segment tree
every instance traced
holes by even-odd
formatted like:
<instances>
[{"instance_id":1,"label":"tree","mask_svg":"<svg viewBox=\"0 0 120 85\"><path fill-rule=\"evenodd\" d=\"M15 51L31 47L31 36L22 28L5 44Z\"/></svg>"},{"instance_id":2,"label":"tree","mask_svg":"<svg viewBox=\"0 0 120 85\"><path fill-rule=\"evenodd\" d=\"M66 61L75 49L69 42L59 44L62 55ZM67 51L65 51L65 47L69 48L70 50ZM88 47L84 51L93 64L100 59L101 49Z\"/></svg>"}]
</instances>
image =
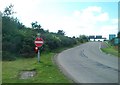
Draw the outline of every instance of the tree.
<instances>
[{"instance_id":1,"label":"tree","mask_svg":"<svg viewBox=\"0 0 120 85\"><path fill-rule=\"evenodd\" d=\"M65 35L65 32L62 30L58 30L57 34L60 35Z\"/></svg>"},{"instance_id":2,"label":"tree","mask_svg":"<svg viewBox=\"0 0 120 85\"><path fill-rule=\"evenodd\" d=\"M81 43L86 42L88 41L88 37L84 35L80 35L79 38Z\"/></svg>"},{"instance_id":3,"label":"tree","mask_svg":"<svg viewBox=\"0 0 120 85\"><path fill-rule=\"evenodd\" d=\"M15 13L17 13L13 11L14 4L13 6L12 4L7 7L5 9L3 13L4 16L9 16Z\"/></svg>"},{"instance_id":4,"label":"tree","mask_svg":"<svg viewBox=\"0 0 120 85\"><path fill-rule=\"evenodd\" d=\"M78 39L74 38L76 37L71 38L71 37L64 36L65 34L66 33L62 30L58 30L58 32L57 33L49 32L49 30L43 30L45 29L41 28L41 25L36 21L37 22L32 22L31 24L33 29L29 29L20 23L18 19L11 16L14 12L12 11L12 7L14 6L10 5L12 6L6 7L6 8L3 14L5 15L3 16L2 17L2 36L3 34L2 39L2 44L3 42L2 47L3 47L2 50L3 58L1 59L6 60L13 60L20 56L23 57L34 57L35 54L34 51L35 44L34 46L34 41L36 37L36 35L38 32L40 33L42 38L44 39L44 43L42 51L44 50L45 51L54 51L59 48L64 47L72 46L78 42ZM20 28L25 28L23 29L18 29Z\"/></svg>"},{"instance_id":5,"label":"tree","mask_svg":"<svg viewBox=\"0 0 120 85\"><path fill-rule=\"evenodd\" d=\"M40 23L39 25L37 21L31 23L33 29L40 29L41 27Z\"/></svg>"}]
</instances>

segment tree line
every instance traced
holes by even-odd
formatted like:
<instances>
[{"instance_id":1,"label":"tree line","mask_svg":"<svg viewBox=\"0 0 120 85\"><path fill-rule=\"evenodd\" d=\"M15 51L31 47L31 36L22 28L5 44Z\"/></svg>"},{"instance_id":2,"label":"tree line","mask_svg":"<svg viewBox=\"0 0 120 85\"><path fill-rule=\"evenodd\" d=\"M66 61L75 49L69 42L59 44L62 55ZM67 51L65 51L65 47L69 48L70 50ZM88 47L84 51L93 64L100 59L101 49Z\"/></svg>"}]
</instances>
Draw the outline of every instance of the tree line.
<instances>
[{"instance_id":1,"label":"tree line","mask_svg":"<svg viewBox=\"0 0 120 85\"><path fill-rule=\"evenodd\" d=\"M75 38L74 36L72 37L65 36L65 32L62 30L58 30L58 32L57 33L51 32L48 31L50 30L44 30L41 25L37 22L32 22L31 24L32 28L28 27L27 27L16 18L12 16L15 12L13 10L13 5L9 5L11 6L6 7L4 11L2 13L2 57L3 55L2 59L5 60L14 60L18 57L34 57L35 55L34 49L35 45L34 42L37 36L38 30L41 34L41 38L42 37L44 41L44 45L42 46L41 51L49 52L50 51L54 51L54 50L59 48L72 46L76 44L86 42L88 41L87 36L83 35L82 35L79 37Z\"/></svg>"}]
</instances>

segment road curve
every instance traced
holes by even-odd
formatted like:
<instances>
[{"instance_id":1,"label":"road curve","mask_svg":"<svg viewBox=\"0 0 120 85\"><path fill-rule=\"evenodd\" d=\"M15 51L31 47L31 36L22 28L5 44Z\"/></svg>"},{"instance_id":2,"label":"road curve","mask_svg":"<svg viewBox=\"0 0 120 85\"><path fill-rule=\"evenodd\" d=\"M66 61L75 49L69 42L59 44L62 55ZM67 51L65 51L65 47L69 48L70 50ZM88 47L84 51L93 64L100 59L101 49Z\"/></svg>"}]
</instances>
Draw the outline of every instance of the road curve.
<instances>
[{"instance_id":1,"label":"road curve","mask_svg":"<svg viewBox=\"0 0 120 85\"><path fill-rule=\"evenodd\" d=\"M118 58L111 55L108 55L104 53L100 50L101 42L89 42L78 46L64 51L59 54L58 55L56 60L62 70L64 70L64 73L68 73L66 74L71 78L77 83L118 83Z\"/></svg>"}]
</instances>

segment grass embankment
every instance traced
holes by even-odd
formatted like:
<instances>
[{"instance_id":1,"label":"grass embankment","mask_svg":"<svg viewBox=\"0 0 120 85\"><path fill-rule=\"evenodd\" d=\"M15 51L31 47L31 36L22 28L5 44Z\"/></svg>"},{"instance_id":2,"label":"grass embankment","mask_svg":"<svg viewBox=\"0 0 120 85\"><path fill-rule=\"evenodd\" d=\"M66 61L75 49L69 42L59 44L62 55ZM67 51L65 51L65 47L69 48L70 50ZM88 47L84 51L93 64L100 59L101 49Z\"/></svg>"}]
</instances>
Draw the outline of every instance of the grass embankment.
<instances>
[{"instance_id":1,"label":"grass embankment","mask_svg":"<svg viewBox=\"0 0 120 85\"><path fill-rule=\"evenodd\" d=\"M102 51L108 54L111 54L115 56L120 57L120 53L118 53L118 49L117 49L113 46L111 46L111 45L107 43L107 44L105 42L103 42L107 45L109 46L105 48L101 48Z\"/></svg>"},{"instance_id":2,"label":"grass embankment","mask_svg":"<svg viewBox=\"0 0 120 85\"><path fill-rule=\"evenodd\" d=\"M37 62L37 58L29 58L25 59L27 58L18 59L14 61L6 61L2 62L3 66L2 77L3 78L2 81L4 83L70 83L70 82L58 69L56 65L54 65L51 59L55 54L56 53L45 53L47 54L42 54L41 57L41 62L39 63ZM32 78L28 79L20 79L19 73L23 70L30 70L32 69L36 69L37 73L37 75Z\"/></svg>"},{"instance_id":3,"label":"grass embankment","mask_svg":"<svg viewBox=\"0 0 120 85\"><path fill-rule=\"evenodd\" d=\"M42 53L40 59L41 62L39 64L37 61L37 54L35 58L20 58L14 61L3 61L2 64L2 82L5 83L73 83L72 81L65 77L63 73L61 73L61 72L58 68L53 62L52 59L56 54L57 53L58 53L66 49L69 49L67 48L62 48L58 49L54 52L56 53L51 52L47 53ZM19 73L24 70L33 70L31 69L36 69L37 73L37 75L31 78L27 79L20 79Z\"/></svg>"}]
</instances>

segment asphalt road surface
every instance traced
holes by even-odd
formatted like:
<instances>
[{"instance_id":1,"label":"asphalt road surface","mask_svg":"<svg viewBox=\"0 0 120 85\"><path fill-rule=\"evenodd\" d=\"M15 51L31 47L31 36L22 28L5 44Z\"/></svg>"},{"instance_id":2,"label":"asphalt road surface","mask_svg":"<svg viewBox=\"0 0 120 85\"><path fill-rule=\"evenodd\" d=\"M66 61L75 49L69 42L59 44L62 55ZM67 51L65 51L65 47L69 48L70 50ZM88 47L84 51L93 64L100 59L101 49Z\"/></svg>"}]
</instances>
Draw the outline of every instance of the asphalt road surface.
<instances>
[{"instance_id":1,"label":"asphalt road surface","mask_svg":"<svg viewBox=\"0 0 120 85\"><path fill-rule=\"evenodd\" d=\"M107 54L103 53L100 49L101 43L103 42L90 42L83 44L79 46L69 49L64 51L59 54L58 55L56 61L57 59L57 62L64 73L66 73L68 77L69 77L75 81L77 83L118 83L118 58L114 56Z\"/></svg>"}]
</instances>

